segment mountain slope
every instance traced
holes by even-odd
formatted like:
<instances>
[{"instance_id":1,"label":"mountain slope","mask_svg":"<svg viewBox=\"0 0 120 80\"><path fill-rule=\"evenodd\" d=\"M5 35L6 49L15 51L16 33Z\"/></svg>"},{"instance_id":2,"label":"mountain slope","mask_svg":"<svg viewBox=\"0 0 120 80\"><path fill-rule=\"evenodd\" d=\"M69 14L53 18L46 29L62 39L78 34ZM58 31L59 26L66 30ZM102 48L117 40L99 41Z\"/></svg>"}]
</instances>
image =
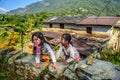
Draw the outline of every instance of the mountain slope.
<instances>
[{"instance_id":1,"label":"mountain slope","mask_svg":"<svg viewBox=\"0 0 120 80\"><path fill-rule=\"evenodd\" d=\"M120 1L118 0L42 0L44 1L37 2L29 5L24 8L21 8L7 12L10 14L21 14L34 13L42 11L46 11L47 12L56 14L61 15L83 15L87 14L100 15L98 14L105 15L116 15L120 14ZM106 7L104 10L105 5Z\"/></svg>"}]
</instances>

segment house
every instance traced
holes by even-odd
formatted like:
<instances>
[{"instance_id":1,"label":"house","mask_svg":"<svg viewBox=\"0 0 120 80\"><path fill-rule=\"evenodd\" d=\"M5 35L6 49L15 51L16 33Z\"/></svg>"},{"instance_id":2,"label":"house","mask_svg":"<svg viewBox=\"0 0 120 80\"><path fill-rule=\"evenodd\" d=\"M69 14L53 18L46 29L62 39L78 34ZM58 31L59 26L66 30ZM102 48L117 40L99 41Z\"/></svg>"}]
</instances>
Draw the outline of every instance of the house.
<instances>
[{"instance_id":1,"label":"house","mask_svg":"<svg viewBox=\"0 0 120 80\"><path fill-rule=\"evenodd\" d=\"M53 28L51 27L57 28L61 28L62 29L67 28L76 29L80 28L75 24L77 23L86 18L87 17L81 16L77 16L69 17L71 16L67 16L65 17L55 17L45 21L43 21L43 25L44 27L48 27Z\"/></svg>"},{"instance_id":2,"label":"house","mask_svg":"<svg viewBox=\"0 0 120 80\"><path fill-rule=\"evenodd\" d=\"M55 17L45 21L43 21L43 25L44 27L48 27L53 28L51 27L58 28L63 28L61 29L66 28L81 30L87 31L86 32L91 34L93 32L91 31L97 32L101 32L110 34L113 30L112 31L113 27L118 26L120 26L120 17L114 16L89 16L91 17L83 16L75 16L73 17Z\"/></svg>"},{"instance_id":3,"label":"house","mask_svg":"<svg viewBox=\"0 0 120 80\"><path fill-rule=\"evenodd\" d=\"M102 32L109 33L113 27L120 26L119 24L120 18L120 17L110 16L91 16L83 20L78 23L77 24L77 25L86 27L87 34L88 33L92 33L92 31L98 32Z\"/></svg>"}]
</instances>

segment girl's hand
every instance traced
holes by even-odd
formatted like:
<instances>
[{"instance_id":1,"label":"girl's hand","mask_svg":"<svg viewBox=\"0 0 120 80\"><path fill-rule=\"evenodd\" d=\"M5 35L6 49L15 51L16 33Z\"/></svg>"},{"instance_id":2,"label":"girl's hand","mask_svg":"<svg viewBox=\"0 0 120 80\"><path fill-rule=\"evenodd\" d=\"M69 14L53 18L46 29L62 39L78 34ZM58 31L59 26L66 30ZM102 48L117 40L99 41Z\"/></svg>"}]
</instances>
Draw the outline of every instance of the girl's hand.
<instances>
[{"instance_id":1,"label":"girl's hand","mask_svg":"<svg viewBox=\"0 0 120 80\"><path fill-rule=\"evenodd\" d=\"M69 63L65 61L64 60L63 64L66 65Z\"/></svg>"},{"instance_id":2,"label":"girl's hand","mask_svg":"<svg viewBox=\"0 0 120 80\"><path fill-rule=\"evenodd\" d=\"M34 42L34 46L37 47L38 47L38 43L36 42Z\"/></svg>"},{"instance_id":3,"label":"girl's hand","mask_svg":"<svg viewBox=\"0 0 120 80\"><path fill-rule=\"evenodd\" d=\"M40 68L40 63L36 63L36 67L39 68Z\"/></svg>"},{"instance_id":4,"label":"girl's hand","mask_svg":"<svg viewBox=\"0 0 120 80\"><path fill-rule=\"evenodd\" d=\"M54 61L53 66L56 70L58 70L58 66L56 62L55 63Z\"/></svg>"},{"instance_id":5,"label":"girl's hand","mask_svg":"<svg viewBox=\"0 0 120 80\"><path fill-rule=\"evenodd\" d=\"M78 59L73 60L77 63L79 62L80 58Z\"/></svg>"}]
</instances>

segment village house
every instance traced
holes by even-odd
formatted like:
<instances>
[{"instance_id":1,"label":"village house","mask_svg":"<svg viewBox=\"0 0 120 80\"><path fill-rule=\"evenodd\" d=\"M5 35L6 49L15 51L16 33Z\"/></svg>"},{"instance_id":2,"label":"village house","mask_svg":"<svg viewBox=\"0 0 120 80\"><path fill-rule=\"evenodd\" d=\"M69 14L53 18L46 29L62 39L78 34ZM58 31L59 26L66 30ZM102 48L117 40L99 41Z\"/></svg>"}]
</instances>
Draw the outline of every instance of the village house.
<instances>
[{"instance_id":1,"label":"village house","mask_svg":"<svg viewBox=\"0 0 120 80\"><path fill-rule=\"evenodd\" d=\"M87 34L88 33L92 33L92 31L99 32L109 33L109 34L114 30L112 29L116 27L120 25L117 25L120 20L120 17L108 16L91 16L83 20L78 23L77 24L77 25L86 27Z\"/></svg>"},{"instance_id":2,"label":"village house","mask_svg":"<svg viewBox=\"0 0 120 80\"><path fill-rule=\"evenodd\" d=\"M71 16L67 16L65 17L55 17L48 20L43 21L43 25L44 27L48 27L53 28L51 27L56 28L62 28L60 29L68 28L71 29L69 28L74 29L79 29L78 25L75 24L81 21L87 17L80 16L76 16L70 17Z\"/></svg>"},{"instance_id":3,"label":"village house","mask_svg":"<svg viewBox=\"0 0 120 80\"><path fill-rule=\"evenodd\" d=\"M53 28L51 27L58 28L63 28L61 29L67 28L81 30L87 31L86 32L91 34L93 31L96 32L100 32L108 34L111 34L113 30L114 27L119 27L120 25L120 17L114 16L88 16L90 17L84 16L86 17L80 16L73 17L67 16L69 17L55 17L48 20L43 21L43 25L44 27L48 27Z\"/></svg>"}]
</instances>

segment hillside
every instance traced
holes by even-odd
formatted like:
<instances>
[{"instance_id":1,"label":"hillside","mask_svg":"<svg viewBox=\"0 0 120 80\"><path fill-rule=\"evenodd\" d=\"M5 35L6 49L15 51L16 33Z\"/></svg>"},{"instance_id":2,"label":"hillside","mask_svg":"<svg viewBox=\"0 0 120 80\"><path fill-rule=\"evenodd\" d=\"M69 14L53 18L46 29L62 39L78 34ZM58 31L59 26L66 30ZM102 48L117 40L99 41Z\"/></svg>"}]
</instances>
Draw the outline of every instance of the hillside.
<instances>
[{"instance_id":1,"label":"hillside","mask_svg":"<svg viewBox=\"0 0 120 80\"><path fill-rule=\"evenodd\" d=\"M95 15L119 15L120 13L120 1L118 0L42 0L44 1L37 2L29 5L24 8L19 8L15 10L12 10L6 13L13 14L21 14L34 13L42 11L45 11L50 13L54 13L56 15L86 15L90 14Z\"/></svg>"}]
</instances>

